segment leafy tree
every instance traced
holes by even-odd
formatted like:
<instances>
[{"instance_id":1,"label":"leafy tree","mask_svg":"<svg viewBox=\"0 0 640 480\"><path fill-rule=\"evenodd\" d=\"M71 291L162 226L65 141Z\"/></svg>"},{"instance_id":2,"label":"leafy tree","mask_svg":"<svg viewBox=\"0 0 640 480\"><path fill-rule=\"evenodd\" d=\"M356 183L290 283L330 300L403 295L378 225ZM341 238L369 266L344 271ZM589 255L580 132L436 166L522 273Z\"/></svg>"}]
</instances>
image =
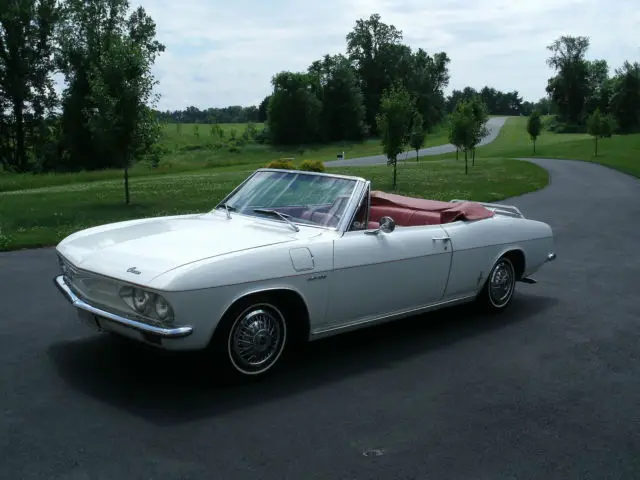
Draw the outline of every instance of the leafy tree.
<instances>
[{"instance_id":1,"label":"leafy tree","mask_svg":"<svg viewBox=\"0 0 640 480\"><path fill-rule=\"evenodd\" d=\"M416 152L416 163L419 159L419 151L425 143L426 134L423 127L423 119L421 114L416 110L413 115L411 131L409 142L411 146Z\"/></svg>"},{"instance_id":2,"label":"leafy tree","mask_svg":"<svg viewBox=\"0 0 640 480\"><path fill-rule=\"evenodd\" d=\"M399 46L402 39L402 32L394 26L383 23L379 14L373 14L367 19L361 19L357 20L353 29L346 37L347 46L346 51L348 57L357 70L365 100L366 122L375 133L377 115L379 111L382 94L391 84L386 66L391 65L392 53L396 55L401 52L392 46Z\"/></svg>"},{"instance_id":3,"label":"leafy tree","mask_svg":"<svg viewBox=\"0 0 640 480\"><path fill-rule=\"evenodd\" d=\"M129 5L128 0L66 0L57 35L59 45L56 61L67 82L67 87L63 93L62 144L65 151L64 162L67 169L123 168L123 152L127 152L130 162L138 160L151 151L157 137L157 121L155 115L141 106L149 99L148 91L153 82L150 70L157 55L164 51L164 46L155 40L156 26L141 6L128 15ZM126 135L131 140L123 140L123 128L131 128L135 131ZM125 95L136 107L124 106L121 99ZM134 90L139 96L135 101L129 97ZM113 67L110 62L114 62L122 68ZM124 144L137 146L131 149Z\"/></svg>"},{"instance_id":4,"label":"leafy tree","mask_svg":"<svg viewBox=\"0 0 640 480\"><path fill-rule=\"evenodd\" d=\"M30 151L36 155L42 154L50 135L46 119L55 106L56 98L51 75L53 71L52 57L54 46L52 39L54 28L58 20L59 10L56 0L13 0L1 2L0 10L0 162L5 168L19 172L26 172L31 168L29 155Z\"/></svg>"},{"instance_id":5,"label":"leafy tree","mask_svg":"<svg viewBox=\"0 0 640 480\"><path fill-rule=\"evenodd\" d=\"M271 96L272 95L267 95L262 101L259 106L258 109L259 114L258 115L258 122L266 122L267 120L267 112L268 106ZM233 123L231 122L224 122L227 123ZM241 123L245 123L243 122L238 122Z\"/></svg>"},{"instance_id":6,"label":"leafy tree","mask_svg":"<svg viewBox=\"0 0 640 480\"><path fill-rule=\"evenodd\" d=\"M629 133L640 130L640 64L637 62L632 63L625 61L622 67L616 70L615 75L612 80L611 110L622 133Z\"/></svg>"},{"instance_id":7,"label":"leafy tree","mask_svg":"<svg viewBox=\"0 0 640 480\"><path fill-rule=\"evenodd\" d=\"M319 86L314 80L313 75L305 73L280 72L271 79L274 89L268 104L268 126L273 144L285 145L299 145L315 142L319 137L321 124L320 119L322 108L322 103L318 95Z\"/></svg>"},{"instance_id":8,"label":"leafy tree","mask_svg":"<svg viewBox=\"0 0 640 480\"><path fill-rule=\"evenodd\" d=\"M406 76L401 77L410 93L415 99L417 111L421 114L423 121L423 128L426 133L430 132L437 123L441 122L446 111L446 102L443 89L448 85L449 79L448 65L450 61L449 57L443 52L436 53L433 57L429 55L422 49L418 49L415 53L411 54L408 61L410 69Z\"/></svg>"},{"instance_id":9,"label":"leafy tree","mask_svg":"<svg viewBox=\"0 0 640 480\"><path fill-rule=\"evenodd\" d=\"M378 129L381 134L383 151L388 159L387 165L393 165L393 187L396 188L397 178L397 157L403 151L408 139L411 122L411 117L413 109L413 101L408 91L402 86L396 84L384 92L380 105L380 112L377 117L377 123Z\"/></svg>"},{"instance_id":10,"label":"leafy tree","mask_svg":"<svg viewBox=\"0 0 640 480\"><path fill-rule=\"evenodd\" d=\"M460 151L464 151L465 167L465 174L468 174L468 154L475 144L474 136L477 128L473 108L470 102L466 100L461 100L449 117L449 141Z\"/></svg>"},{"instance_id":11,"label":"leafy tree","mask_svg":"<svg viewBox=\"0 0 640 480\"><path fill-rule=\"evenodd\" d=\"M611 115L603 115L598 107L596 110L588 117L587 124L587 130L590 135L594 137L594 156L598 156L598 138L603 138L610 137L615 129L615 122Z\"/></svg>"},{"instance_id":12,"label":"leafy tree","mask_svg":"<svg viewBox=\"0 0 640 480\"><path fill-rule=\"evenodd\" d=\"M542 127L541 116L539 110L534 110L528 119L527 124L527 131L533 143L533 153L536 154L536 141L541 132Z\"/></svg>"},{"instance_id":13,"label":"leafy tree","mask_svg":"<svg viewBox=\"0 0 640 480\"><path fill-rule=\"evenodd\" d=\"M318 85L317 89L322 105L322 110L320 117L322 139L325 141L362 140L365 133L365 115L364 100L356 72L347 58L342 55L325 55L323 59L314 62L309 68L309 74L313 76Z\"/></svg>"},{"instance_id":14,"label":"leafy tree","mask_svg":"<svg viewBox=\"0 0 640 480\"><path fill-rule=\"evenodd\" d=\"M561 36L546 48L553 53L547 60L548 65L556 70L556 75L549 80L546 89L552 100L557 106L561 120L574 124L582 123L587 98L589 94L589 83L590 67L585 58L590 42L588 37Z\"/></svg>"},{"instance_id":15,"label":"leafy tree","mask_svg":"<svg viewBox=\"0 0 640 480\"><path fill-rule=\"evenodd\" d=\"M489 131L486 125L488 118L488 113L486 105L479 96L475 96L471 100L467 101L472 113L473 122L472 143L470 147L472 155L472 165L475 165L475 150L477 146L482 140L486 136L488 135Z\"/></svg>"},{"instance_id":16,"label":"leafy tree","mask_svg":"<svg viewBox=\"0 0 640 480\"><path fill-rule=\"evenodd\" d=\"M113 36L108 43L108 47L102 50L100 57L89 72L89 82L91 86L90 100L101 114L91 118L90 129L104 136L104 143L110 142L110 150L124 171L125 204L130 204L129 179L128 172L135 158L146 153L159 135L159 125L148 104L152 99L152 92L155 82L150 74L152 60L135 40L126 36Z\"/></svg>"}]
</instances>

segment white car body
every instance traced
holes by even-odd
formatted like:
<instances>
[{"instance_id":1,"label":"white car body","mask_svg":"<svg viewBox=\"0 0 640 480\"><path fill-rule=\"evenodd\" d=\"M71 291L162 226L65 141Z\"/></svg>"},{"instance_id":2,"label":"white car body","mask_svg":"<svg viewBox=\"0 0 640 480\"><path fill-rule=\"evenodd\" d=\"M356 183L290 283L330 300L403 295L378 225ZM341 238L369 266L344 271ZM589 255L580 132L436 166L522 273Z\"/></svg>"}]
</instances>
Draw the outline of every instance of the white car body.
<instances>
[{"instance_id":1,"label":"white car body","mask_svg":"<svg viewBox=\"0 0 640 480\"><path fill-rule=\"evenodd\" d=\"M172 350L204 349L209 345L221 320L235 303L259 292L286 292L285 303L297 303L296 316L287 321L295 322L304 339L311 340L358 328L476 299L497 261L507 253L513 259L519 280L526 280L546 262L554 259L552 230L548 224L526 218L514 207L483 203L493 216L478 220L459 220L444 224L370 228L349 231L357 212L364 212L372 198L368 181L362 178L307 172L259 169L210 212L126 221L86 229L70 235L58 244L57 251L64 273L55 278L55 283L87 323L100 330L113 332L155 346ZM279 218L246 215L225 209L224 204L256 174L273 172L313 176L315 181L346 179L355 182L340 222L334 227L295 222L295 228ZM122 287L142 288L147 292L160 294L172 308L173 320L167 323L138 314L121 296Z\"/></svg>"}]
</instances>

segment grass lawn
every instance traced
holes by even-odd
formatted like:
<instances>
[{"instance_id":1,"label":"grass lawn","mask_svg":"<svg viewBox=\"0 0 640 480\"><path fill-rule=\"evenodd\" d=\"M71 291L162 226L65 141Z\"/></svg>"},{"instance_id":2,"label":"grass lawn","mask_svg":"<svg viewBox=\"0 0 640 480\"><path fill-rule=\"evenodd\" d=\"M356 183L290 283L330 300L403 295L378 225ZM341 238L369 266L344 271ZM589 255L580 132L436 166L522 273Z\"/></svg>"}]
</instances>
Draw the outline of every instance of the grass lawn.
<instances>
[{"instance_id":1,"label":"grass lawn","mask_svg":"<svg viewBox=\"0 0 640 480\"><path fill-rule=\"evenodd\" d=\"M55 244L68 234L83 228L115 221L143 217L208 211L227 193L255 169L247 168L246 170L226 171L211 170L199 172L138 178L131 182L132 205L125 207L122 181L109 181L69 184L36 189L0 193L0 250L51 245ZM546 170L531 164L496 158L484 160L465 175L463 162L427 162L398 164L398 193L428 198L445 200L463 198L481 201L493 201L543 188L549 180ZM392 168L384 166L331 168L332 172L362 176L371 180L375 189L391 191Z\"/></svg>"},{"instance_id":2,"label":"grass lawn","mask_svg":"<svg viewBox=\"0 0 640 480\"><path fill-rule=\"evenodd\" d=\"M616 135L610 138L598 139L598 156L594 156L594 138L587 134L557 134L544 130L536 143L536 154L533 153L533 145L526 131L526 125L527 119L523 117L509 117L495 141L485 146L479 147L476 152L476 160L481 160L485 157L500 157L507 158L532 157L580 160L599 163L640 178L640 134L624 135ZM430 157L422 157L427 160L440 160L452 157L456 154L446 154Z\"/></svg>"},{"instance_id":3,"label":"grass lawn","mask_svg":"<svg viewBox=\"0 0 640 480\"><path fill-rule=\"evenodd\" d=\"M136 178L160 175L174 175L178 173L215 169L219 171L236 171L243 167L255 169L279 158L294 158L294 163L298 164L307 159L326 161L335 160L338 153L344 151L346 159L383 153L379 139L370 139L361 143L338 143L334 144L285 148L275 148L255 143L250 143L234 148L230 148L230 135L233 130L239 138L246 128L247 124L218 124L224 132L224 138L211 136L211 125L201 124L165 124L163 128L163 135L159 143L164 152L158 168L152 168L147 164L139 163L130 170L130 178ZM72 173L68 174L14 175L0 172L0 192L33 188L119 179L123 177L122 170L100 171ZM427 138L425 146L433 146L448 143L446 128L436 128ZM258 131L263 128L263 124L255 124Z\"/></svg>"}]
</instances>

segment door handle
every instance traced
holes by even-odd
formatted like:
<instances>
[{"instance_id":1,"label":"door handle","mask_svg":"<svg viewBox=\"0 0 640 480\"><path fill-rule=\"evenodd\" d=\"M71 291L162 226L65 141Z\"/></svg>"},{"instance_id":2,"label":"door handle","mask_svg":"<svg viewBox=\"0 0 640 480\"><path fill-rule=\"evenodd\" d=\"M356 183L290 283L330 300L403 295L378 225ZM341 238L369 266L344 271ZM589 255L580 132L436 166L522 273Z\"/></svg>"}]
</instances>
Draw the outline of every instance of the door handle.
<instances>
[{"instance_id":1,"label":"door handle","mask_svg":"<svg viewBox=\"0 0 640 480\"><path fill-rule=\"evenodd\" d=\"M450 237L434 237L433 236L432 241L438 241L438 240L446 242L446 241L450 241Z\"/></svg>"}]
</instances>

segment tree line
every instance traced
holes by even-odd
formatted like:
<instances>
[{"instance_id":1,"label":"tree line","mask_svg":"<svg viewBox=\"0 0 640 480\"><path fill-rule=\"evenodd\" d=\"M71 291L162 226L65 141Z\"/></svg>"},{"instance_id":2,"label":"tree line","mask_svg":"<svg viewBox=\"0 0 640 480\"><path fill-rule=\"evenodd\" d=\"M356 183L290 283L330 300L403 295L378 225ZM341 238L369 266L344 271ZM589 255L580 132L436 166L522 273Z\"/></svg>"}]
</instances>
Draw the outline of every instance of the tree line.
<instances>
[{"instance_id":1,"label":"tree line","mask_svg":"<svg viewBox=\"0 0 640 480\"><path fill-rule=\"evenodd\" d=\"M128 0L13 0L4 3L0 11L0 169L17 172L68 171L84 169L127 168L133 161L152 156L160 131L152 108L157 98L152 92L156 82L150 72L155 59L166 47L155 40L156 24L141 6L131 11ZM60 74L66 81L61 95L55 93L53 75Z\"/></svg>"},{"instance_id":2,"label":"tree line","mask_svg":"<svg viewBox=\"0 0 640 480\"><path fill-rule=\"evenodd\" d=\"M158 159L161 122L196 123L232 123L265 122L264 139L274 144L287 145L339 141L358 141L371 136L418 150L431 130L448 118L451 142L474 161L475 141L482 130L477 118L486 118L486 114L513 115L555 115L547 127L555 131L578 131L626 133L640 131L640 64L626 62L611 75L606 60L586 60L589 38L562 36L551 45L548 63L556 71L546 86L547 96L535 104L523 100L517 91L501 92L487 85L478 91L470 87L443 95L449 81L449 56L444 52L429 54L421 48L415 50L403 43L403 31L383 22L377 13L358 20L346 36L345 54L326 55L312 62L304 72L281 71L272 76L272 92L257 106L157 111L151 68L157 56L166 48L156 40L156 25L141 6L131 11L128 0L11 0L0 11L0 169L19 172L70 171L123 167L126 178L128 166L137 161ZM52 79L56 73L66 80L62 94L56 95ZM392 131L403 133L393 141L388 141ZM400 110L406 118L399 120Z\"/></svg>"},{"instance_id":3,"label":"tree line","mask_svg":"<svg viewBox=\"0 0 640 480\"><path fill-rule=\"evenodd\" d=\"M228 123L264 123L267 119L267 108L270 97L270 94L257 106L231 106L220 108L213 108L199 109L193 105L181 110L153 111L160 121L166 123L205 124ZM524 100L517 90L509 92L503 92L492 87L486 86L478 91L471 87L466 87L461 90L455 89L445 99L445 111L451 114L460 100L469 100L478 95L486 105L490 115L529 115L534 109L538 107L547 112L547 99L542 99L536 103Z\"/></svg>"},{"instance_id":4,"label":"tree line","mask_svg":"<svg viewBox=\"0 0 640 480\"><path fill-rule=\"evenodd\" d=\"M160 123L212 124L223 123L263 123L266 119L266 109L259 110L259 106L231 106L220 108L208 108L202 110L194 106L190 106L182 110L163 111L153 110Z\"/></svg>"},{"instance_id":5,"label":"tree line","mask_svg":"<svg viewBox=\"0 0 640 480\"><path fill-rule=\"evenodd\" d=\"M640 131L640 63L627 61L611 72L607 60L587 60L586 55L590 45L590 38L582 36L564 36L560 37L547 47L551 54L546 63L555 70L555 75L549 79L546 88L549 101L547 113L555 115L555 121L548 125L550 129L557 132L585 132L592 129L588 124L595 113L598 126L602 119L604 127L618 133L631 133Z\"/></svg>"}]
</instances>

